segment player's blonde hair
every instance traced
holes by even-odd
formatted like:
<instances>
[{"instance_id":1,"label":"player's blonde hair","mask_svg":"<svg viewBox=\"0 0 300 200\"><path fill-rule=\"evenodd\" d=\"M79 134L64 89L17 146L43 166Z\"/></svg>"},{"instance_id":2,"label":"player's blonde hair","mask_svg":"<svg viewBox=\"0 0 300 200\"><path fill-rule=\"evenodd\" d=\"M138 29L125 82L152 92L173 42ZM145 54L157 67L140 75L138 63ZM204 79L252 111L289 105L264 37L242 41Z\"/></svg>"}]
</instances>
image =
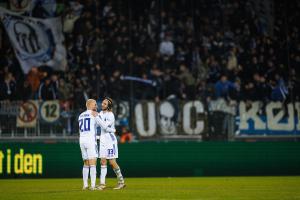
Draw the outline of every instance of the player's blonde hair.
<instances>
[{"instance_id":1,"label":"player's blonde hair","mask_svg":"<svg viewBox=\"0 0 300 200\"><path fill-rule=\"evenodd\" d=\"M89 109L91 104L94 102L96 102L96 100L92 99L88 99L86 102L86 108Z\"/></svg>"}]
</instances>

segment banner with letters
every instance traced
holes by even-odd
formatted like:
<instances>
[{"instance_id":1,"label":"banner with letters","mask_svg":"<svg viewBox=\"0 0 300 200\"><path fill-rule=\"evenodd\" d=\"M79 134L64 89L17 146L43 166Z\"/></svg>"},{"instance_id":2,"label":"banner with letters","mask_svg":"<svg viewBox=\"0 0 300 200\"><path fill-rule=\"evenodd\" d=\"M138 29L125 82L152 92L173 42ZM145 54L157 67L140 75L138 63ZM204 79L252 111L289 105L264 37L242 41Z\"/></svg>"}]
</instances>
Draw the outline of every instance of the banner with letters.
<instances>
[{"instance_id":1,"label":"banner with letters","mask_svg":"<svg viewBox=\"0 0 300 200\"><path fill-rule=\"evenodd\" d=\"M119 144L119 150L120 154L118 161L126 173L126 177L165 177L188 176L192 177L199 176L225 176L274 175L278 176L287 175L291 176L300 175L300 145L296 142L270 142L266 143L240 142L207 142L187 141L155 142L140 142ZM78 139L71 142L37 142L25 141L19 142L15 141L9 142L2 141L0 147L0 178L1 186L3 197L3 178L10 178L15 179L9 183L13 187L17 178L79 178L82 176L82 159ZM115 177L113 170L108 170L107 177ZM18 190L18 192L27 195L31 193ZM81 181L77 179L76 184L79 188ZM154 161L164 164L153 164ZM27 181L21 181L25 185ZM55 194L58 197L61 193ZM182 162L178 162L180 157ZM59 181L65 183L65 180ZM62 191L68 191L63 188Z\"/></svg>"},{"instance_id":2,"label":"banner with letters","mask_svg":"<svg viewBox=\"0 0 300 200\"><path fill-rule=\"evenodd\" d=\"M141 139L146 138L157 137L168 138L185 137L189 137L201 139L201 135L207 130L205 112L203 103L199 101L194 101L180 102L177 100L173 99L166 101L158 103L150 102L140 102L135 105L134 112L135 129Z\"/></svg>"},{"instance_id":3,"label":"banner with letters","mask_svg":"<svg viewBox=\"0 0 300 200\"><path fill-rule=\"evenodd\" d=\"M67 63L66 56L66 52L65 48L63 44L64 38L62 31L62 26L60 18L55 18L41 19L23 16L16 13L11 12L3 8L0 8L0 13L2 22L9 37L11 43L13 47L17 58L21 66L24 73L27 74L32 67L47 66L51 67L55 70L65 70Z\"/></svg>"},{"instance_id":4,"label":"banner with letters","mask_svg":"<svg viewBox=\"0 0 300 200\"><path fill-rule=\"evenodd\" d=\"M217 123L221 128L219 131L223 132L227 130L231 121L227 121L226 115L233 117L232 126L236 126L235 136L251 136L260 135L271 136L275 135L279 136L300 136L300 102L288 104L285 108L280 102L271 102L264 106L259 102L254 102L250 104L243 102L227 102L222 99L211 101L206 109L202 102L198 101L187 101L183 102L169 101L165 101L158 103L149 101L137 103L134 108L134 128L140 139L154 138L196 138L201 139L203 134L209 133L212 124ZM214 118L208 118L208 113L214 116L216 111L226 114L217 121L210 121ZM234 125L234 116L237 122Z\"/></svg>"},{"instance_id":5,"label":"banner with letters","mask_svg":"<svg viewBox=\"0 0 300 200\"><path fill-rule=\"evenodd\" d=\"M274 135L287 136L300 136L300 102L290 103L285 106L279 102L271 102L264 106L261 102L254 102L250 104L246 104L245 102L240 102L239 107L239 115L237 116L237 120L238 128L236 134L237 135L251 136L256 135L263 135L270 136Z\"/></svg>"},{"instance_id":6,"label":"banner with letters","mask_svg":"<svg viewBox=\"0 0 300 200\"><path fill-rule=\"evenodd\" d=\"M137 139L195 139L200 140L208 138L214 138L215 135L221 135L224 140L229 134L234 137L245 136L286 136L291 137L295 136L300 137L300 102L283 105L278 102L271 102L265 105L260 102L245 103L245 102L228 102L221 100L211 101L207 106L200 101L179 101L176 99L170 99L158 103L151 101L140 101L133 105L126 101L115 101L113 110L116 120L115 124L117 128L127 127L131 131L136 134ZM12 125L18 127L41 127L42 125L53 124L51 127L57 126L56 132L60 134L64 130L74 131L75 134L78 130L77 115L77 111L66 109L65 111L58 101L46 101L40 102L36 101L16 102L0 101L0 117L15 116L16 121L7 121L7 125ZM0 129L4 123L0 123ZM35 125L40 122L40 126Z\"/></svg>"}]
</instances>

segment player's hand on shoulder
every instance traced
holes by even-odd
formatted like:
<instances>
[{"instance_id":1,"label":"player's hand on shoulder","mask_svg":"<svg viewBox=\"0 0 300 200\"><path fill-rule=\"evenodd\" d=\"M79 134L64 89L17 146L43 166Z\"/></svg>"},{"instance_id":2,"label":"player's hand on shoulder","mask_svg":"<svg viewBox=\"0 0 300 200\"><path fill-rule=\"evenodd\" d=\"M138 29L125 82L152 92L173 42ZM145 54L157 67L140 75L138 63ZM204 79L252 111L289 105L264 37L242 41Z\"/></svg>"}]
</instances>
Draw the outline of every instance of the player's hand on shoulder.
<instances>
[{"instance_id":1,"label":"player's hand on shoulder","mask_svg":"<svg viewBox=\"0 0 300 200\"><path fill-rule=\"evenodd\" d=\"M95 117L99 116L98 115L98 112L94 111L92 111L92 115Z\"/></svg>"}]
</instances>

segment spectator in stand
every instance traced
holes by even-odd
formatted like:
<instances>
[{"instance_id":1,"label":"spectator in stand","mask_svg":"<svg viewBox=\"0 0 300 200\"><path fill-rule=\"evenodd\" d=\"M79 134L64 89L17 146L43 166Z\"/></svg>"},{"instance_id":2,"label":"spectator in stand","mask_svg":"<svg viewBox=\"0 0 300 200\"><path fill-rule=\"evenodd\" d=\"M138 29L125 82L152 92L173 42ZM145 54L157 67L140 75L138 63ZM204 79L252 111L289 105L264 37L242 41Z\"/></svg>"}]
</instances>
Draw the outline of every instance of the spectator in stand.
<instances>
[{"instance_id":1,"label":"spectator in stand","mask_svg":"<svg viewBox=\"0 0 300 200\"><path fill-rule=\"evenodd\" d=\"M3 66L5 67L0 67L0 80L1 82L5 80L4 79L6 75L7 74L11 71L9 71L9 66L7 65ZM1 62L7 62L5 61L1 60L3 61Z\"/></svg>"},{"instance_id":2,"label":"spectator in stand","mask_svg":"<svg viewBox=\"0 0 300 200\"><path fill-rule=\"evenodd\" d=\"M200 81L197 87L197 98L201 100L202 102L207 103L214 98L214 85L212 84L207 84L206 81Z\"/></svg>"},{"instance_id":3,"label":"spectator in stand","mask_svg":"<svg viewBox=\"0 0 300 200\"><path fill-rule=\"evenodd\" d=\"M23 84L22 83L20 90L19 88L19 93L18 98L24 101L25 101L29 100L34 99L31 86L28 81L29 80L25 80Z\"/></svg>"},{"instance_id":4,"label":"spectator in stand","mask_svg":"<svg viewBox=\"0 0 300 200\"><path fill-rule=\"evenodd\" d=\"M175 49L174 44L171 40L171 38L168 34L160 44L159 49L160 54L163 56L173 56L175 52Z\"/></svg>"},{"instance_id":5,"label":"spectator in stand","mask_svg":"<svg viewBox=\"0 0 300 200\"><path fill-rule=\"evenodd\" d=\"M32 94L34 95L38 93L38 88L39 90L40 84L42 79L47 76L47 73L45 72L40 71L38 68L34 67L32 68L31 69L27 75L27 82L28 80L30 87L31 85Z\"/></svg>"},{"instance_id":6,"label":"spectator in stand","mask_svg":"<svg viewBox=\"0 0 300 200\"><path fill-rule=\"evenodd\" d=\"M286 100L287 98L288 93L288 89L282 77L277 74L276 73L275 80L271 80L272 87L271 98L272 101L278 101L282 102Z\"/></svg>"},{"instance_id":7,"label":"spectator in stand","mask_svg":"<svg viewBox=\"0 0 300 200\"><path fill-rule=\"evenodd\" d=\"M69 100L73 98L73 94L72 93L73 87L70 83L66 82L64 78L60 78L59 80L58 95L60 100L65 100L63 101Z\"/></svg>"},{"instance_id":8,"label":"spectator in stand","mask_svg":"<svg viewBox=\"0 0 300 200\"><path fill-rule=\"evenodd\" d=\"M56 74L52 74L50 78L51 80L51 84L55 94L55 99L59 99L60 98L59 95L58 91L59 85L58 75Z\"/></svg>"},{"instance_id":9,"label":"spectator in stand","mask_svg":"<svg viewBox=\"0 0 300 200\"><path fill-rule=\"evenodd\" d=\"M237 91L239 90L239 86L235 83L232 82L228 80L226 75L221 75L220 79L215 85L215 94L216 98L223 98L227 100L230 98L230 92L233 91Z\"/></svg>"},{"instance_id":10,"label":"spectator in stand","mask_svg":"<svg viewBox=\"0 0 300 200\"><path fill-rule=\"evenodd\" d=\"M82 83L80 79L78 78L77 77L74 83L74 91L73 89L74 96L73 94L74 99L73 100L74 104L74 108L76 109L80 109L84 110L85 106L84 107L86 99L88 99L88 94L87 96L86 88L84 88Z\"/></svg>"},{"instance_id":11,"label":"spectator in stand","mask_svg":"<svg viewBox=\"0 0 300 200\"><path fill-rule=\"evenodd\" d=\"M236 70L238 67L238 63L236 55L236 48L232 48L229 53L228 59L227 62L227 69L229 72L232 71Z\"/></svg>"},{"instance_id":12,"label":"spectator in stand","mask_svg":"<svg viewBox=\"0 0 300 200\"><path fill-rule=\"evenodd\" d=\"M122 143L131 142L133 139L133 134L128 130L126 126L122 126L121 130L120 139L120 143Z\"/></svg>"},{"instance_id":13,"label":"spectator in stand","mask_svg":"<svg viewBox=\"0 0 300 200\"><path fill-rule=\"evenodd\" d=\"M52 85L50 77L46 77L41 84L39 88L38 95L38 99L41 100L53 100L57 99L57 95L53 84Z\"/></svg>"},{"instance_id":14,"label":"spectator in stand","mask_svg":"<svg viewBox=\"0 0 300 200\"><path fill-rule=\"evenodd\" d=\"M4 81L0 82L0 100L16 100L17 90L16 92L17 86L14 76L11 72L7 72L9 73L5 74Z\"/></svg>"},{"instance_id":15,"label":"spectator in stand","mask_svg":"<svg viewBox=\"0 0 300 200\"><path fill-rule=\"evenodd\" d=\"M296 1L274 2L274 12L270 17L274 19L273 30L270 24L262 23L263 19L258 11L249 0L243 1L210 2L202 3L195 1L192 5L177 1L159 4L155 1L147 1L133 4L127 1L108 1L102 3L94 0L84 1L75 0L66 3L63 15L65 42L68 54L68 63L69 69L65 72L66 76L59 76L58 79L64 79L66 84L77 85L75 80L79 78L87 97L92 96L111 93L111 83L119 91L126 83L113 75L118 70L118 77L129 75L157 82L155 99L165 99L171 94L176 94L180 100L194 98L189 91L193 91L192 87L206 94L211 93L203 91L203 84L211 88L219 81L221 74L227 74L228 80L232 83L240 78L241 82L241 94L245 94L249 99L267 101L271 98L270 82L275 79L275 74L280 74L288 86L289 94L293 100L299 99L299 76L300 50L298 20L300 3ZM42 69L34 68L25 76L20 69L8 39L4 31L0 51L0 66L7 66L0 69L0 81L3 87L5 73L12 72L17 80L28 80L32 91L32 98L37 99L38 90L42 84L40 80L46 76ZM186 65L190 74L196 79L196 83L188 86L186 78L176 78L180 65ZM273 84L273 99L277 99L281 87L277 86L278 79ZM19 95L24 81L18 81L16 89ZM101 71L96 75L93 66L97 64L101 65ZM129 100L128 90L122 98ZM151 98L146 95L141 95L134 98ZM283 31L287 24L289 28L287 32ZM77 92L84 93L74 90L71 99ZM153 71L152 66L156 64L157 68ZM21 99L17 94L13 99ZM253 96L255 91L261 95ZM290 63L286 63L288 55ZM127 12L129 7L132 15ZM208 7L213 12L207 12ZM289 10L289 16L284 12Z\"/></svg>"},{"instance_id":16,"label":"spectator in stand","mask_svg":"<svg viewBox=\"0 0 300 200\"><path fill-rule=\"evenodd\" d=\"M74 13L75 16L80 16L82 11L84 8L84 7L80 2L80 0L76 0L74 1L70 1L70 3L69 3L71 8Z\"/></svg>"},{"instance_id":17,"label":"spectator in stand","mask_svg":"<svg viewBox=\"0 0 300 200\"><path fill-rule=\"evenodd\" d=\"M71 34L73 31L74 25L76 21L79 17L80 16L76 16L74 11L72 10L68 10L64 18L63 25L63 32L66 34Z\"/></svg>"},{"instance_id":18,"label":"spectator in stand","mask_svg":"<svg viewBox=\"0 0 300 200\"><path fill-rule=\"evenodd\" d=\"M114 71L112 76L110 78L108 82L108 88L107 93L108 91L108 96L110 96L115 99L116 99L116 101L120 99L118 98L122 98L123 94L122 85L120 78L120 74L121 75L119 70L115 70L117 71Z\"/></svg>"},{"instance_id":19,"label":"spectator in stand","mask_svg":"<svg viewBox=\"0 0 300 200\"><path fill-rule=\"evenodd\" d=\"M192 74L189 70L186 65L182 64L179 68L179 73L178 77L179 79L182 83L185 89L185 92L187 96L187 99L195 99L196 91L196 81Z\"/></svg>"}]
</instances>

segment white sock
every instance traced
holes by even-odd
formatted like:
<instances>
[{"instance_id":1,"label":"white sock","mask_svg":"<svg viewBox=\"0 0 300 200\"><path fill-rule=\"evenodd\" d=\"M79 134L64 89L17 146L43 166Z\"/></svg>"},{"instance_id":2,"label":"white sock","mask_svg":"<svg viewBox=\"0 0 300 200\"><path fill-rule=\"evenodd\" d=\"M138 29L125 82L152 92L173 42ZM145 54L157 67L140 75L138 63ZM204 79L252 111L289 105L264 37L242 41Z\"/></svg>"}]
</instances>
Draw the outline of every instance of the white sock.
<instances>
[{"instance_id":1,"label":"white sock","mask_svg":"<svg viewBox=\"0 0 300 200\"><path fill-rule=\"evenodd\" d=\"M95 165L91 165L90 168L90 173L91 183L91 187L95 187L96 181L96 166Z\"/></svg>"},{"instance_id":2,"label":"white sock","mask_svg":"<svg viewBox=\"0 0 300 200\"><path fill-rule=\"evenodd\" d=\"M105 180L107 173L107 166L105 165L101 165L101 169L100 180L100 184L104 184L105 186Z\"/></svg>"},{"instance_id":3,"label":"white sock","mask_svg":"<svg viewBox=\"0 0 300 200\"><path fill-rule=\"evenodd\" d=\"M88 187L88 180L89 170L89 166L84 165L82 170L83 178L83 183L84 187Z\"/></svg>"},{"instance_id":4,"label":"white sock","mask_svg":"<svg viewBox=\"0 0 300 200\"><path fill-rule=\"evenodd\" d=\"M119 183L124 183L124 179L121 173L121 172L120 168L115 168L117 169L113 169L118 179Z\"/></svg>"}]
</instances>

